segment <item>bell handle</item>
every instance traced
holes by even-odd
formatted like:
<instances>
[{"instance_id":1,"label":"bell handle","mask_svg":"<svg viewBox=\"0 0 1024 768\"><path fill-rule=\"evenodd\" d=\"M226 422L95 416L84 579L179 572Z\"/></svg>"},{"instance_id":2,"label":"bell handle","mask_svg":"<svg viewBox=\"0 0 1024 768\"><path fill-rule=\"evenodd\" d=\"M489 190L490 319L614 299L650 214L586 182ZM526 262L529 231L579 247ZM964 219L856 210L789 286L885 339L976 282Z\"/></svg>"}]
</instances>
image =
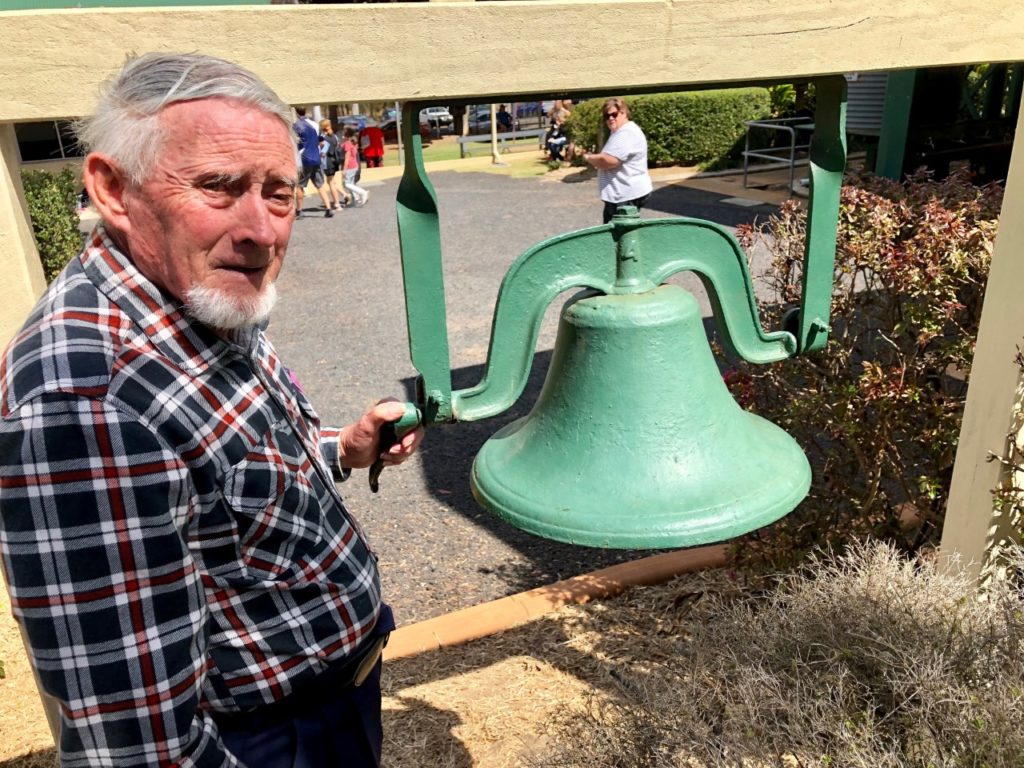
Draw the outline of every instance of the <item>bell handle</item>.
<instances>
[{"instance_id":1,"label":"bell handle","mask_svg":"<svg viewBox=\"0 0 1024 768\"><path fill-rule=\"evenodd\" d=\"M452 393L452 416L458 421L473 421L497 415L512 406L525 389L544 312L559 293L574 288L587 288L607 294L636 292L658 284L676 272L693 271L703 280L725 343L746 360L758 364L786 359L796 353L796 339L788 331L765 332L760 323L745 255L733 236L720 225L701 220L672 218L621 222L629 232L646 280L628 286L617 281L617 261L601 255L617 252L616 224L603 225L550 238L523 253L511 267L502 282L496 303L484 376L476 386Z\"/></svg>"},{"instance_id":2,"label":"bell handle","mask_svg":"<svg viewBox=\"0 0 1024 768\"><path fill-rule=\"evenodd\" d=\"M397 193L397 216L410 355L411 362L420 373L418 400L427 425L451 420L452 392L440 232L436 194L423 165L418 113L422 105L416 101L403 104L401 132L404 155L404 169Z\"/></svg>"}]
</instances>

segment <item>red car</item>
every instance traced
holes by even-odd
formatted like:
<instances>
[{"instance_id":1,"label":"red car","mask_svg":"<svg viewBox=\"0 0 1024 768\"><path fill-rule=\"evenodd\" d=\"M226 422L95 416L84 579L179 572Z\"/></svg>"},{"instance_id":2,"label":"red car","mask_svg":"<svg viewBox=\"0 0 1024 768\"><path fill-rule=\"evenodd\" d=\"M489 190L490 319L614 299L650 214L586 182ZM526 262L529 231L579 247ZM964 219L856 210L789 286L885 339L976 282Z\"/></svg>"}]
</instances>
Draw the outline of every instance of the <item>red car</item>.
<instances>
[{"instance_id":1,"label":"red car","mask_svg":"<svg viewBox=\"0 0 1024 768\"><path fill-rule=\"evenodd\" d=\"M384 135L385 142L394 144L398 142L397 120L388 120L379 125ZM423 143L429 143L433 137L429 124L421 122L419 125L419 132Z\"/></svg>"}]
</instances>

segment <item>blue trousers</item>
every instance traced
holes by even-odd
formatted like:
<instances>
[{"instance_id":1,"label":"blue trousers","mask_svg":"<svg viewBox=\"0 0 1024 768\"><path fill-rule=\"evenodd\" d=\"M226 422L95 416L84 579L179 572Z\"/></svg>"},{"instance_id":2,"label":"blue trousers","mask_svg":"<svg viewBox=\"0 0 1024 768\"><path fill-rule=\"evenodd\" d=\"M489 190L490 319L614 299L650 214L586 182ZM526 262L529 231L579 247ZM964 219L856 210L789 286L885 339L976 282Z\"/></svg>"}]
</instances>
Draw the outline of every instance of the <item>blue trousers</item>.
<instances>
[{"instance_id":1,"label":"blue trousers","mask_svg":"<svg viewBox=\"0 0 1024 768\"><path fill-rule=\"evenodd\" d=\"M379 658L370 674L360 686L325 685L314 691L299 691L289 697L287 707L265 712L258 710L242 718L235 716L225 721L215 715L225 747L248 768L379 768L382 740L380 675L382 662ZM395 627L390 609L385 606L374 635L384 634Z\"/></svg>"}]
</instances>

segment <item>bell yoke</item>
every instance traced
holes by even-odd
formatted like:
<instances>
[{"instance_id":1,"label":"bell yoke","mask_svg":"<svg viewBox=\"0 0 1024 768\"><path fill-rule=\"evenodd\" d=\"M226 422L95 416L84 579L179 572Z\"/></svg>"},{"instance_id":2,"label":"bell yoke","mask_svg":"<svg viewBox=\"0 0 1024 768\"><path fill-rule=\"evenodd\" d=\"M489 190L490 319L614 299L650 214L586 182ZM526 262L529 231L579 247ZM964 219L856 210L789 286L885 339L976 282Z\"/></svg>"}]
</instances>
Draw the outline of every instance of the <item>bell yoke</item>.
<instances>
[{"instance_id":1,"label":"bell yoke","mask_svg":"<svg viewBox=\"0 0 1024 768\"><path fill-rule=\"evenodd\" d=\"M550 238L525 252L511 267L498 291L485 374L475 387L452 392L436 195L423 168L421 138L413 133L417 104L406 105L404 118L405 170L398 192L398 214L411 360L421 375L409 425L421 418L427 425L487 418L511 408L526 386L544 309L564 290L584 288L563 307L554 353L542 391L531 413L500 430L480 449L470 477L475 498L498 517L537 535L580 545L625 548L682 547L729 539L775 521L793 509L810 489L811 469L803 452L787 432L738 406L724 384L706 338L697 301L683 288L662 283L673 274L691 270L703 280L723 342L745 361L764 364L822 348L827 340L840 186L845 163L845 79L820 79L810 159L810 189L801 304L786 315L782 331L763 330L744 253L731 233L713 222L687 218L641 219L635 208L621 207L611 223Z\"/></svg>"}]
</instances>

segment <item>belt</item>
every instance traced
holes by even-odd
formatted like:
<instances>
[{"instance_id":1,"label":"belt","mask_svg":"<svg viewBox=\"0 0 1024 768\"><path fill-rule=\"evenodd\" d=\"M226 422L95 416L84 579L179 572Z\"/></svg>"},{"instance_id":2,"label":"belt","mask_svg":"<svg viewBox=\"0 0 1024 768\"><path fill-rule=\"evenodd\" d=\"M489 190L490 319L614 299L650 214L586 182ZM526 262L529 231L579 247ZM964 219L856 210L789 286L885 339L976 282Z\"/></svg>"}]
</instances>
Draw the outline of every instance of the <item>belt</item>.
<instances>
[{"instance_id":1,"label":"belt","mask_svg":"<svg viewBox=\"0 0 1024 768\"><path fill-rule=\"evenodd\" d=\"M363 684L375 668L388 641L390 632L368 637L368 642L342 664L324 671L311 680L298 686L286 696L269 704L261 705L254 709L238 712L209 711L221 730L242 730L264 728L295 716L301 709L306 710L317 706L318 702L336 696L345 689L358 687Z\"/></svg>"}]
</instances>

